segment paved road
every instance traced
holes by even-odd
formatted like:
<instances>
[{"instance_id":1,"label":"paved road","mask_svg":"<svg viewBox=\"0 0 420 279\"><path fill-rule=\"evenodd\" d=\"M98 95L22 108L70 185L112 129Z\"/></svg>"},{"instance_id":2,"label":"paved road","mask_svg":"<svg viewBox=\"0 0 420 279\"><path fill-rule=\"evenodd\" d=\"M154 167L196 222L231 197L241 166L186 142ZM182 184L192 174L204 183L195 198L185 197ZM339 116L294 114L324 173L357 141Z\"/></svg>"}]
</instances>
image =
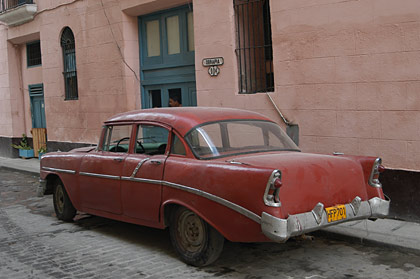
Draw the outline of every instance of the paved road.
<instances>
[{"instance_id":1,"label":"paved road","mask_svg":"<svg viewBox=\"0 0 420 279\"><path fill-rule=\"evenodd\" d=\"M312 241L290 241L285 244L264 243L250 244L226 242L222 256L213 266L202 268L190 267L179 261L172 249L168 232L114 221L88 215L78 215L74 223L65 223L55 219L51 196L40 198L36 197L37 177L0 168L0 278L249 278L420 278L420 256L379 247L365 246L317 237Z\"/></svg>"}]
</instances>

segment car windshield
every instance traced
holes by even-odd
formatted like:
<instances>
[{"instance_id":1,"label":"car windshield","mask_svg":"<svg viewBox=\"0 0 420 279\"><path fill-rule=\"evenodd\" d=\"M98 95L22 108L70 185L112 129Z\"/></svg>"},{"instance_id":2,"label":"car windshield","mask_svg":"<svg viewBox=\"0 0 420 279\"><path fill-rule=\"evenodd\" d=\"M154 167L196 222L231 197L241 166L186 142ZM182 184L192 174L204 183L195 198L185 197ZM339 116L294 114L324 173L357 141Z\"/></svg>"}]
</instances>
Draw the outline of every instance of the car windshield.
<instances>
[{"instance_id":1,"label":"car windshield","mask_svg":"<svg viewBox=\"0 0 420 279\"><path fill-rule=\"evenodd\" d=\"M209 159L240 154L273 151L300 151L296 145L277 124L268 121L252 120L231 120L227 121L214 122L202 125L196 127L187 134L185 138L196 157L203 159Z\"/></svg>"}]
</instances>

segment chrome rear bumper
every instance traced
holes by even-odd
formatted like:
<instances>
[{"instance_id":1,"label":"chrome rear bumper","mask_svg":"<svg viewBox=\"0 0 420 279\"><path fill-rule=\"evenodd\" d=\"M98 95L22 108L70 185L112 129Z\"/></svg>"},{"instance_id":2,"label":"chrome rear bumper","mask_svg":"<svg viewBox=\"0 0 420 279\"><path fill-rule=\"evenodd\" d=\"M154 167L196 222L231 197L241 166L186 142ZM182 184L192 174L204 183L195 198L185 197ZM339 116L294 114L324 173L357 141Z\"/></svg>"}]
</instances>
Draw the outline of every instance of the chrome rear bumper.
<instances>
[{"instance_id":1,"label":"chrome rear bumper","mask_svg":"<svg viewBox=\"0 0 420 279\"><path fill-rule=\"evenodd\" d=\"M389 211L390 201L381 199L377 197L373 198L368 201L361 201L359 197L356 197L353 202L345 205L347 218L344 220L328 223L327 215L322 204L318 203L312 211L294 215L290 215L287 219L281 219L264 212L262 214L261 222L262 232L270 239L276 242L284 242L291 237L317 230L333 225L350 221L371 218L383 218L388 215Z\"/></svg>"}]
</instances>

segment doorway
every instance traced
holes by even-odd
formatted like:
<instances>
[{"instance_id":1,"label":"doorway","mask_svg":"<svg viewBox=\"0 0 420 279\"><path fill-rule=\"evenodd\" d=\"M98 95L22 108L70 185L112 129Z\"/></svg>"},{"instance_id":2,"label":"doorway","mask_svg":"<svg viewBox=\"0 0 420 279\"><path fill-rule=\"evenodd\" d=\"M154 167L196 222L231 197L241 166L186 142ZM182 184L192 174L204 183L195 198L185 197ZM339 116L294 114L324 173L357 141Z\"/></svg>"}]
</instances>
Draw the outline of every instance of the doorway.
<instances>
[{"instance_id":1,"label":"doorway","mask_svg":"<svg viewBox=\"0 0 420 279\"><path fill-rule=\"evenodd\" d=\"M166 84L156 85L144 86L144 91L143 95L144 97L143 104L144 108L169 107L169 98L177 98L182 106L196 106L196 94L195 83L179 83L177 84Z\"/></svg>"},{"instance_id":2,"label":"doorway","mask_svg":"<svg viewBox=\"0 0 420 279\"><path fill-rule=\"evenodd\" d=\"M191 5L188 5L169 10L163 11L140 17L139 22L140 54L142 94L142 108L168 107L170 96L177 96L183 106L196 106L195 61L194 36L193 27L193 14Z\"/></svg>"},{"instance_id":3,"label":"doorway","mask_svg":"<svg viewBox=\"0 0 420 279\"><path fill-rule=\"evenodd\" d=\"M44 99L43 84L35 84L33 85L29 85L29 92L30 100L31 112L32 124L32 128L46 128L45 110Z\"/></svg>"}]
</instances>

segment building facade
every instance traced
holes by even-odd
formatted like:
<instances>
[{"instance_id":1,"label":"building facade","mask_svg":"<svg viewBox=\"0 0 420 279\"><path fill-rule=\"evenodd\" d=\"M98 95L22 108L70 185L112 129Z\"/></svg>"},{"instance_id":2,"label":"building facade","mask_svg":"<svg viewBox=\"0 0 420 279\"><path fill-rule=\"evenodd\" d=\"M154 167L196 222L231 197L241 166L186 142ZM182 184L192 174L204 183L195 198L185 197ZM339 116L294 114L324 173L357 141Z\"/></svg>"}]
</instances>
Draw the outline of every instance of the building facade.
<instances>
[{"instance_id":1,"label":"building facade","mask_svg":"<svg viewBox=\"0 0 420 279\"><path fill-rule=\"evenodd\" d=\"M0 156L17 156L10 144L25 134L31 137L31 128L47 128L48 150L66 149L87 144L96 144L102 122L115 113L142 108L168 106L169 96L178 96L184 106L203 106L232 107L257 111L278 122L297 140L302 151L328 154L339 152L347 154L380 156L388 168L420 171L420 0L366 0L351 1L331 0L127 0L0 0Z\"/></svg>"}]
</instances>

